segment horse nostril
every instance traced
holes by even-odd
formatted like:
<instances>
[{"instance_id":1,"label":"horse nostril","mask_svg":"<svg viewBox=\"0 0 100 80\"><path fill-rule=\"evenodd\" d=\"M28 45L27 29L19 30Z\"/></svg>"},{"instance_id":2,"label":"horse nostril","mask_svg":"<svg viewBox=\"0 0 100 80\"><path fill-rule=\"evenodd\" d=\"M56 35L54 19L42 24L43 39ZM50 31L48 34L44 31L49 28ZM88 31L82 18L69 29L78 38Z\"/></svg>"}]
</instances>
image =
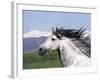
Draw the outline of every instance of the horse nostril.
<instances>
[{"instance_id":1,"label":"horse nostril","mask_svg":"<svg viewBox=\"0 0 100 80\"><path fill-rule=\"evenodd\" d=\"M42 51L44 49L40 48L39 47L39 51Z\"/></svg>"}]
</instances>

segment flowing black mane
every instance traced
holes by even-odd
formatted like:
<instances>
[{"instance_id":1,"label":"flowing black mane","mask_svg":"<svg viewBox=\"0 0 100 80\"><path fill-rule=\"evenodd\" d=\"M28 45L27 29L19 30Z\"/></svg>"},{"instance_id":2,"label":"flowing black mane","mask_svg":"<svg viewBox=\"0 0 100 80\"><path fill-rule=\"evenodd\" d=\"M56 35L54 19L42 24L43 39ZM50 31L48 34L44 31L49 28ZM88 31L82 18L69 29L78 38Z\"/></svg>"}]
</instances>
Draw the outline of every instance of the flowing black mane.
<instances>
[{"instance_id":1,"label":"flowing black mane","mask_svg":"<svg viewBox=\"0 0 100 80\"><path fill-rule=\"evenodd\" d=\"M86 43L85 42L81 40L81 38L84 34L82 33L86 30L82 28L81 28L77 30L78 29L58 29L57 27L55 32L53 29L53 33L58 39L62 39L62 37L66 37L71 39L71 40L83 53L89 57L91 57L91 46Z\"/></svg>"},{"instance_id":2,"label":"flowing black mane","mask_svg":"<svg viewBox=\"0 0 100 80\"><path fill-rule=\"evenodd\" d=\"M85 29L81 28L77 30L78 29L60 29L56 28L56 29L57 30L52 33L55 34L60 40L62 35L63 36L69 38L75 38L80 39L83 35L83 31L84 33Z\"/></svg>"}]
</instances>

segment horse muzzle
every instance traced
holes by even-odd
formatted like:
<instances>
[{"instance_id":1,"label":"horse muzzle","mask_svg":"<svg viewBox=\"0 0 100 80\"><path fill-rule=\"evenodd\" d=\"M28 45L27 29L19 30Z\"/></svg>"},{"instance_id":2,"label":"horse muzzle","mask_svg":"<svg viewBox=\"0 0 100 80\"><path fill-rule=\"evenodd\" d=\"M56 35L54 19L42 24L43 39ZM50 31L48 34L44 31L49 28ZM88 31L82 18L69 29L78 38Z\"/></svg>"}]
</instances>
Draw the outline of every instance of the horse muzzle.
<instances>
[{"instance_id":1,"label":"horse muzzle","mask_svg":"<svg viewBox=\"0 0 100 80\"><path fill-rule=\"evenodd\" d=\"M47 53L48 50L41 48L39 48L39 55L43 56L43 55Z\"/></svg>"}]
</instances>

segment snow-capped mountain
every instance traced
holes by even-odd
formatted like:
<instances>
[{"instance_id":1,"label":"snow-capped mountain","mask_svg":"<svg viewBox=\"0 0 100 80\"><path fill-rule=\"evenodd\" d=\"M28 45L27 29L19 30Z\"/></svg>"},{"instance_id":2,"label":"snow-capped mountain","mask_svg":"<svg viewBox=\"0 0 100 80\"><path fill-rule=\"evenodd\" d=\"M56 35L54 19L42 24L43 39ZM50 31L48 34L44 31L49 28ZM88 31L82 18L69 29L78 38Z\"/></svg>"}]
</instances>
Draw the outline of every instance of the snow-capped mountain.
<instances>
[{"instance_id":1,"label":"snow-capped mountain","mask_svg":"<svg viewBox=\"0 0 100 80\"><path fill-rule=\"evenodd\" d=\"M40 36L45 37L50 36L52 34L48 31L43 31L33 30L24 34L24 38L33 37L42 37Z\"/></svg>"}]
</instances>

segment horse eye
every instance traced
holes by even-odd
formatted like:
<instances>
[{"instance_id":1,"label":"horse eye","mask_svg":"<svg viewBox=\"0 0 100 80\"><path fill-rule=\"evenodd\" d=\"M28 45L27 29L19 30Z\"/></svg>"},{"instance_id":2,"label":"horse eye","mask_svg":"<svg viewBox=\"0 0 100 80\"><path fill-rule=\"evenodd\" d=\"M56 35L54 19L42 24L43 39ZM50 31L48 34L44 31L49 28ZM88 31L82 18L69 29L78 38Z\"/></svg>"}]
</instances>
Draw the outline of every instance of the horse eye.
<instances>
[{"instance_id":1,"label":"horse eye","mask_svg":"<svg viewBox=\"0 0 100 80\"><path fill-rule=\"evenodd\" d=\"M57 40L53 38L50 40L54 41Z\"/></svg>"}]
</instances>

